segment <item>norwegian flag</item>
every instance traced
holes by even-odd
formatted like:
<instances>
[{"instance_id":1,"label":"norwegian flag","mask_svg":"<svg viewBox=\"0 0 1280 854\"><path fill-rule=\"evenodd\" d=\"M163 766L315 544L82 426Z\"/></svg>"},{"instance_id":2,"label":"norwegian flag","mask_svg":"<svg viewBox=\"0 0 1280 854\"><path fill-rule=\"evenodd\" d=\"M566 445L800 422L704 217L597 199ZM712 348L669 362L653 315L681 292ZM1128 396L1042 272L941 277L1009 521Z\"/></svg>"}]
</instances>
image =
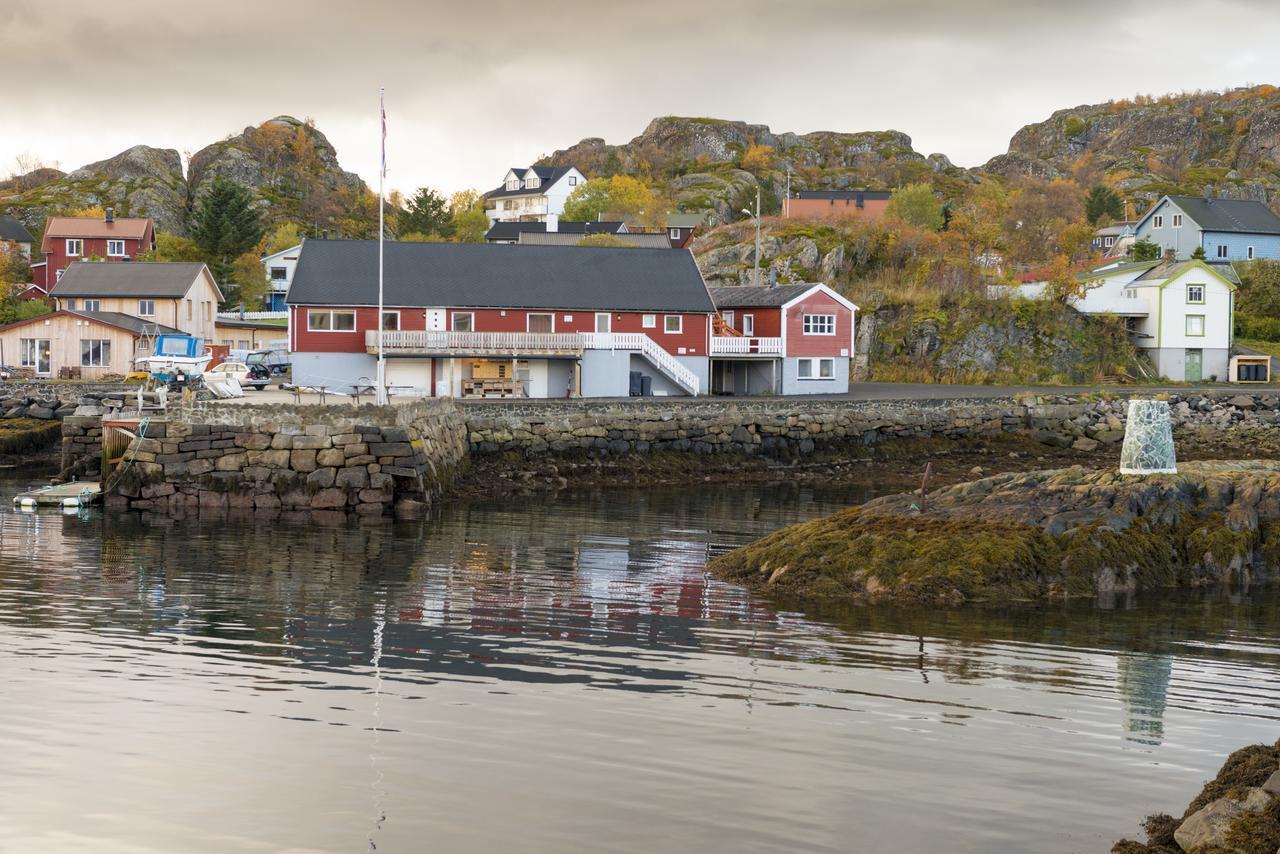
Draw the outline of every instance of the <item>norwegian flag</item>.
<instances>
[{"instance_id":1,"label":"norwegian flag","mask_svg":"<svg viewBox=\"0 0 1280 854\"><path fill-rule=\"evenodd\" d=\"M386 143L387 129L384 96L380 92L381 133L382 137L381 164L381 175L385 178L387 173L386 154Z\"/></svg>"}]
</instances>

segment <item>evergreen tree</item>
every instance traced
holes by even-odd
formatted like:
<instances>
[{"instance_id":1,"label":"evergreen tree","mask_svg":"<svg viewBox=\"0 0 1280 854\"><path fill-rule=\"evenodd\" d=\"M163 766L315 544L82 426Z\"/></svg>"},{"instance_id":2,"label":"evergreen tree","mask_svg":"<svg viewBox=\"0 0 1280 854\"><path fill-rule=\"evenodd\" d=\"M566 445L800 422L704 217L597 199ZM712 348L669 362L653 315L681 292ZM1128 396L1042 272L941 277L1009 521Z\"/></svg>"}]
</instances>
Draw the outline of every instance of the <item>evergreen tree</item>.
<instances>
[{"instance_id":1,"label":"evergreen tree","mask_svg":"<svg viewBox=\"0 0 1280 854\"><path fill-rule=\"evenodd\" d=\"M452 222L446 199L434 190L425 187L419 189L409 200L405 210L400 213L397 220L397 232L401 234L414 233L425 235L437 235L443 238L451 236L452 230Z\"/></svg>"},{"instance_id":2,"label":"evergreen tree","mask_svg":"<svg viewBox=\"0 0 1280 854\"><path fill-rule=\"evenodd\" d=\"M1085 198L1085 209L1086 217L1090 225L1096 225L1105 217L1112 219L1119 219L1123 217L1124 211L1123 200L1116 192L1103 185L1095 185L1088 192Z\"/></svg>"},{"instance_id":3,"label":"evergreen tree","mask_svg":"<svg viewBox=\"0 0 1280 854\"><path fill-rule=\"evenodd\" d=\"M1152 261L1161 259L1161 250L1159 245L1146 238L1144 238L1134 243L1131 249L1131 253L1133 261Z\"/></svg>"},{"instance_id":4,"label":"evergreen tree","mask_svg":"<svg viewBox=\"0 0 1280 854\"><path fill-rule=\"evenodd\" d=\"M191 216L188 230L192 239L199 248L219 285L226 287L233 279L233 269L237 258L254 248L263 237L264 227L260 213L254 204L254 194L247 187L219 176L214 178L201 198ZM237 302L228 294L228 302Z\"/></svg>"},{"instance_id":5,"label":"evergreen tree","mask_svg":"<svg viewBox=\"0 0 1280 854\"><path fill-rule=\"evenodd\" d=\"M1207 257L1205 249L1201 246L1197 246L1190 255L1191 259L1204 261Z\"/></svg>"}]
</instances>

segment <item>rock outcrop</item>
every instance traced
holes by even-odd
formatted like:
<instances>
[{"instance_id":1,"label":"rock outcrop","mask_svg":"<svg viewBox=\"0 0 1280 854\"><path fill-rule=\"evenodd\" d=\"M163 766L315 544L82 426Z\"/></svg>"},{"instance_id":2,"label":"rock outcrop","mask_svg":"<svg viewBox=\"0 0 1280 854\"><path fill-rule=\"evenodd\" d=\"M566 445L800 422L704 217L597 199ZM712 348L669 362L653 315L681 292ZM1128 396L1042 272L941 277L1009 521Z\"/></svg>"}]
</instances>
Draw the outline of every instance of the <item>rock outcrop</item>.
<instances>
[{"instance_id":1,"label":"rock outcrop","mask_svg":"<svg viewBox=\"0 0 1280 854\"><path fill-rule=\"evenodd\" d=\"M916 493L885 497L826 518L790 527L712 562L715 575L763 591L811 601L916 601L952 605L974 600L1032 600L1158 588L1280 581L1280 462L1195 462L1182 465L1177 475L1123 476L1111 471L1087 471L1080 468L994 476L923 495Z\"/></svg>"}]
</instances>

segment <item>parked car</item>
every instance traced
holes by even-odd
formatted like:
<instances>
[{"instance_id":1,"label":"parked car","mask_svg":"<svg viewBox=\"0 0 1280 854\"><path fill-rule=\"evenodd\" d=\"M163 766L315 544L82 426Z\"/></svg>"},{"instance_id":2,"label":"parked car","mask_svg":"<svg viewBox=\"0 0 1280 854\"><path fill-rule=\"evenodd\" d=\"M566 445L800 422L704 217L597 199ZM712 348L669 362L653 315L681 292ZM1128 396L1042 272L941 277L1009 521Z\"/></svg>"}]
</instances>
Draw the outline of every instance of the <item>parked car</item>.
<instances>
[{"instance_id":1,"label":"parked car","mask_svg":"<svg viewBox=\"0 0 1280 854\"><path fill-rule=\"evenodd\" d=\"M248 366L261 365L268 369L271 375L281 375L288 372L291 366L288 351L278 349L268 349L250 352L245 361Z\"/></svg>"},{"instance_id":2,"label":"parked car","mask_svg":"<svg viewBox=\"0 0 1280 854\"><path fill-rule=\"evenodd\" d=\"M218 377L234 377L242 387L250 387L260 391L270 384L270 372L266 366L258 364L248 365L242 362L226 361L204 373Z\"/></svg>"}]
</instances>

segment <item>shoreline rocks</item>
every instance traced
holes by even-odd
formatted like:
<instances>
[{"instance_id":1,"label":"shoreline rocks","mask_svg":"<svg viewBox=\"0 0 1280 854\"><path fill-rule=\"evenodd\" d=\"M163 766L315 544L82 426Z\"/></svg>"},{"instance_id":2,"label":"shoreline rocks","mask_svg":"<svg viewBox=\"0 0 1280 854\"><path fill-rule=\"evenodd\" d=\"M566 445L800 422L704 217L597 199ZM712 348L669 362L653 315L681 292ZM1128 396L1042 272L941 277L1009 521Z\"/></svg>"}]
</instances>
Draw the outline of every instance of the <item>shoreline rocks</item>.
<instances>
[{"instance_id":1,"label":"shoreline rocks","mask_svg":"<svg viewBox=\"0 0 1280 854\"><path fill-rule=\"evenodd\" d=\"M918 492L884 497L825 518L790 527L711 561L710 570L718 577L764 592L815 603L899 601L952 606L975 600L1038 600L1157 588L1260 583L1280 581L1280 462L1186 462L1176 474L1136 476L1079 468L999 475L953 486L922 497Z\"/></svg>"}]
</instances>

